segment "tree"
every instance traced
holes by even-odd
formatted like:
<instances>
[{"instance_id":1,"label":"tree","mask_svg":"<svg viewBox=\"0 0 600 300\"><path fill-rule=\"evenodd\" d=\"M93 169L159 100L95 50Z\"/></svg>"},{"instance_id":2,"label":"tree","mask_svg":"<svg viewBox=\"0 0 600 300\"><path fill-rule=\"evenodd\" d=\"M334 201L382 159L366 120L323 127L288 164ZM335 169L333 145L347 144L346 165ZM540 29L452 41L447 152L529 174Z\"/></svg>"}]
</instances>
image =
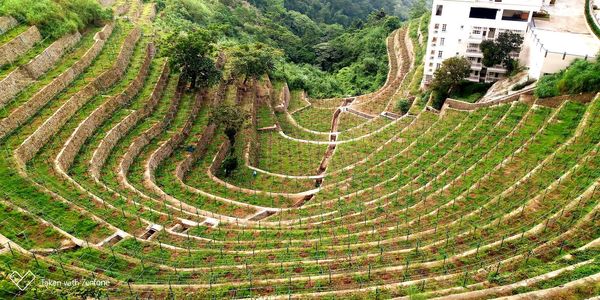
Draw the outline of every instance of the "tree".
<instances>
[{"instance_id":1,"label":"tree","mask_svg":"<svg viewBox=\"0 0 600 300\"><path fill-rule=\"evenodd\" d=\"M499 34L498 38L494 41L490 40L483 41L480 45L480 48L484 55L483 61L482 62L484 66L491 67L495 65L502 64L507 70L512 71L514 59L509 55L513 52L519 52L524 39L520 34L507 31Z\"/></svg>"},{"instance_id":2,"label":"tree","mask_svg":"<svg viewBox=\"0 0 600 300\"><path fill-rule=\"evenodd\" d=\"M412 6L410 9L409 16L410 19L414 19L419 18L423 15L428 12L428 4L427 6L426 0L417 0Z\"/></svg>"},{"instance_id":3,"label":"tree","mask_svg":"<svg viewBox=\"0 0 600 300\"><path fill-rule=\"evenodd\" d=\"M434 74L434 78L431 85L432 89L439 92L448 93L456 88L465 78L469 76L471 66L469 62L466 58L457 56L445 60L442 64L441 67L436 70Z\"/></svg>"},{"instance_id":4,"label":"tree","mask_svg":"<svg viewBox=\"0 0 600 300\"><path fill-rule=\"evenodd\" d=\"M229 153L223 162L222 166L225 171L225 176L230 176L239 164L238 159L235 155L235 146L236 136L248 117L247 113L232 105L221 105L213 110L210 118L210 122L222 127L229 141L230 145Z\"/></svg>"},{"instance_id":5,"label":"tree","mask_svg":"<svg viewBox=\"0 0 600 300\"><path fill-rule=\"evenodd\" d=\"M409 110L411 105L410 101L407 99L400 99L397 103L397 107L399 111L403 114L409 113L408 112Z\"/></svg>"},{"instance_id":6,"label":"tree","mask_svg":"<svg viewBox=\"0 0 600 300\"><path fill-rule=\"evenodd\" d=\"M167 52L170 57L170 63L175 68L181 70L183 77L188 79L193 89L198 85L202 87L210 87L221 79L221 71L217 69L214 61L211 55L214 50L215 35L208 31L204 30L197 30L193 32L181 34L173 34L167 38Z\"/></svg>"},{"instance_id":7,"label":"tree","mask_svg":"<svg viewBox=\"0 0 600 300\"><path fill-rule=\"evenodd\" d=\"M255 43L251 44L244 44L233 48L231 55L233 58L233 73L237 76L245 76L244 85L250 78L255 79L272 72L275 68L275 61L282 56L280 51L261 43Z\"/></svg>"}]
</instances>

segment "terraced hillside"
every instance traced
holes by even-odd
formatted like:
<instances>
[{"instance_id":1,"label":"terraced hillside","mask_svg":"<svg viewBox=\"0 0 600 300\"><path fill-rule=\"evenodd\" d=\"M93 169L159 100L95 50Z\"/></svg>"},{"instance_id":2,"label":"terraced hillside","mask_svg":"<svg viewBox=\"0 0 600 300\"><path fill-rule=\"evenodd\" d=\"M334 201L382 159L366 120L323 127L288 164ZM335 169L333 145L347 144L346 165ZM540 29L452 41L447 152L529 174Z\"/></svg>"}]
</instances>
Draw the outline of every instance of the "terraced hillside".
<instances>
[{"instance_id":1,"label":"terraced hillside","mask_svg":"<svg viewBox=\"0 0 600 300\"><path fill-rule=\"evenodd\" d=\"M474 104L449 100L439 113L427 107L427 100L410 97L422 74L423 37L427 19L414 19L388 37L389 75L386 83L377 93L341 99L312 99L266 77L244 86L241 79L224 80L210 90L192 89L156 50L152 24L155 4L120 0L113 4L117 17L107 25L51 41L36 42L17 54L11 65L0 70L0 85L6 84L0 103L0 268L2 275L0 298L54 299L59 297L136 298L400 299L417 298L478 299L582 299L600 296L600 95L585 95L539 100L525 94L500 101ZM209 115L218 102L233 104L251 114L251 121L232 145ZM31 29L0 17L0 47L12 47L14 38ZM220 166L232 146L245 161L233 176L224 176ZM107 283L74 289L43 286L40 279L61 281L82 280ZM8 275L29 270L37 277L32 287L24 290L12 284ZM394 105L399 98L410 98L412 105L408 114L399 113ZM15 73L27 77L26 81L5 81Z\"/></svg>"}]
</instances>

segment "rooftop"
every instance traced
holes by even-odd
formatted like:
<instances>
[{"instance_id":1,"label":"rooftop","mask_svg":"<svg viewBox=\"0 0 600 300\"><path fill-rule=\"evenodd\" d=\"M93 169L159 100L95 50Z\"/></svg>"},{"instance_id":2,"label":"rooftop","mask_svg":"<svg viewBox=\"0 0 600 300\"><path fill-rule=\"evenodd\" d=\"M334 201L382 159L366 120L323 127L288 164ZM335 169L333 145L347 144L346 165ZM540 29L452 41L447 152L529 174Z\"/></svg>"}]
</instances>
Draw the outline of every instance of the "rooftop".
<instances>
[{"instance_id":1,"label":"rooftop","mask_svg":"<svg viewBox=\"0 0 600 300\"><path fill-rule=\"evenodd\" d=\"M556 4L549 6L544 6L544 10L548 12L550 18L534 18L533 23L535 28L534 33L538 40L543 44L545 49L552 52L563 53L584 56L595 56L600 49L600 42L590 31L584 15L585 0L557 0Z\"/></svg>"}]
</instances>

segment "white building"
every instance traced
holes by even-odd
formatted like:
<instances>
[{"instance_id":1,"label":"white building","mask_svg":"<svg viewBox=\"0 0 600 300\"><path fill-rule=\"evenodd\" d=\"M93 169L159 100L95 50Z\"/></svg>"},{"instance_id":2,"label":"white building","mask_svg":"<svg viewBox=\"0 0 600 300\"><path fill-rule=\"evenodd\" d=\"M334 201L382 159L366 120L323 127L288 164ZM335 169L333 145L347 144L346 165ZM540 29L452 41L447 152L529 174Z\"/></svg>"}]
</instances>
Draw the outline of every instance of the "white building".
<instances>
[{"instance_id":1,"label":"white building","mask_svg":"<svg viewBox=\"0 0 600 300\"><path fill-rule=\"evenodd\" d=\"M528 27L520 57L521 63L529 68L529 76L536 79L546 74L555 73L567 67L576 59L594 60L600 50L600 42L588 27L584 13L585 0L559 0L553 5L545 6L544 10L548 13L549 18L534 18Z\"/></svg>"},{"instance_id":2,"label":"white building","mask_svg":"<svg viewBox=\"0 0 600 300\"><path fill-rule=\"evenodd\" d=\"M594 45L599 41L586 30L587 36L581 34L580 22L586 23L583 14L585 0L556 0L556 6L544 6L550 0L434 0L425 57L424 84L430 83L435 71L446 59L456 56L463 56L471 62L471 73L468 80L475 82L493 82L503 78L507 70L499 65L487 68L482 65L483 55L478 47L482 41L497 38L500 33L506 31L516 32L524 35L525 39L521 55L515 54L515 58L519 57L522 64L530 68L530 75L535 78L546 73L555 72L567 66L576 58L592 58L599 49ZM568 14L571 19L579 19L576 34L568 27L569 20L560 16ZM548 11L550 18L545 21L533 20L534 12ZM570 10L565 11L565 7L570 7ZM563 41L570 41L568 45ZM561 54L556 57L555 52ZM563 24L558 27L556 23Z\"/></svg>"}]
</instances>

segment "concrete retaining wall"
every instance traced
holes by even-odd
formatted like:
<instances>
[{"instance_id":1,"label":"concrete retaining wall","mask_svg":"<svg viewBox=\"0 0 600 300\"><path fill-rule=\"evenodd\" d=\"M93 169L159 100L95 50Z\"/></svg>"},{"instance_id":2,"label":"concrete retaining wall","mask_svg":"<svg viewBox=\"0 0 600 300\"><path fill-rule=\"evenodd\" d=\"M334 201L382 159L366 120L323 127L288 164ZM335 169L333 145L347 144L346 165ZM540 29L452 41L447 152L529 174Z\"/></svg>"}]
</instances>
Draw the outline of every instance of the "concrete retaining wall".
<instances>
[{"instance_id":1,"label":"concrete retaining wall","mask_svg":"<svg viewBox=\"0 0 600 300\"><path fill-rule=\"evenodd\" d=\"M499 99L487 102L471 103L466 102L449 98L445 102L442 111L446 108L451 108L461 110L468 110L466 111L474 110L480 108L488 107L496 105L509 103L513 102L518 101L522 94L532 92L529 90L525 90L522 92L518 93Z\"/></svg>"},{"instance_id":2,"label":"concrete retaining wall","mask_svg":"<svg viewBox=\"0 0 600 300\"><path fill-rule=\"evenodd\" d=\"M97 108L83 121L71 135L58 155L56 161L59 167L64 171L69 169L75 157L85 142L103 122L107 120L115 111L133 99L141 90L148 75L155 52L155 47L151 42L146 49L145 56L139 71L134 80L132 80L124 91L119 94L112 97Z\"/></svg>"},{"instance_id":3,"label":"concrete retaining wall","mask_svg":"<svg viewBox=\"0 0 600 300\"><path fill-rule=\"evenodd\" d=\"M43 88L38 91L26 104L20 106L16 109L7 117L0 121L0 138L17 128L36 113L40 109L44 106L59 93L72 83L84 70L86 70L93 61L99 54L103 48L107 39L111 35L113 28L113 24L108 24L99 32L94 37L94 43L78 61Z\"/></svg>"},{"instance_id":4,"label":"concrete retaining wall","mask_svg":"<svg viewBox=\"0 0 600 300\"><path fill-rule=\"evenodd\" d=\"M17 68L4 78L0 83L0 107L4 106L9 101L25 88L53 67L66 52L80 41L81 37L80 33L76 31L76 33L63 37L53 43L42 52L26 64Z\"/></svg>"},{"instance_id":5,"label":"concrete retaining wall","mask_svg":"<svg viewBox=\"0 0 600 300\"><path fill-rule=\"evenodd\" d=\"M137 26L128 35L125 39L122 45L118 56L111 68L103 73L74 95L65 103L31 135L16 149L16 157L20 162L24 164L34 157L41 147L43 147L51 137L57 133L60 129L80 108L101 91L105 90L121 79L122 76L128 66L135 47L141 35L141 31Z\"/></svg>"},{"instance_id":6,"label":"concrete retaining wall","mask_svg":"<svg viewBox=\"0 0 600 300\"><path fill-rule=\"evenodd\" d=\"M10 41L1 46L0 47L0 66L11 63L18 59L22 55L30 49L38 42L43 38L36 26L30 26L27 30L16 37Z\"/></svg>"},{"instance_id":7,"label":"concrete retaining wall","mask_svg":"<svg viewBox=\"0 0 600 300\"><path fill-rule=\"evenodd\" d=\"M129 115L107 133L95 151L90 162L90 173L95 177L99 177L100 173L100 170L104 164L109 154L118 142L124 136L140 121L154 111L160 99L161 99L169 77L170 69L166 60L162 67L161 75L155 85L151 94L143 107Z\"/></svg>"},{"instance_id":8,"label":"concrete retaining wall","mask_svg":"<svg viewBox=\"0 0 600 300\"><path fill-rule=\"evenodd\" d=\"M8 31L18 25L18 21L12 17L10 16L1 16L0 19L0 34L2 34Z\"/></svg>"}]
</instances>

